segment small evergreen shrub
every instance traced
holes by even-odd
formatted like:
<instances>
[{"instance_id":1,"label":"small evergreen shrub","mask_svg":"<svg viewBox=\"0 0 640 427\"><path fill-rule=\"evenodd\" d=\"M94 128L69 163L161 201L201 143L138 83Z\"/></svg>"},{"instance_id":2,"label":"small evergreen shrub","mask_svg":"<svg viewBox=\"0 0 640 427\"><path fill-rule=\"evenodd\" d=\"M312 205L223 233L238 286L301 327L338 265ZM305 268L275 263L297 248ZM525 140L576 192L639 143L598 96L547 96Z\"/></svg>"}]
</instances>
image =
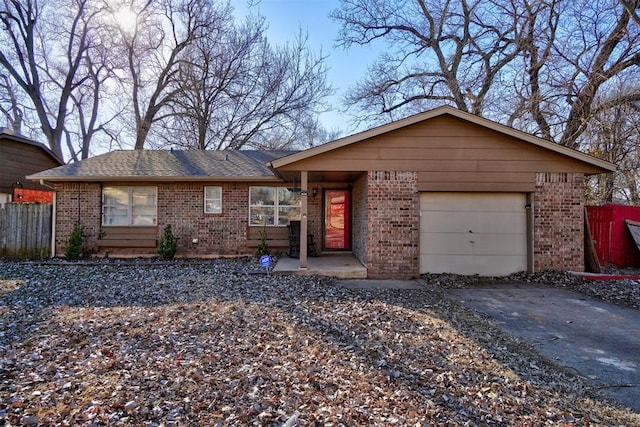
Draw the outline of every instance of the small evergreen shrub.
<instances>
[{"instance_id":1,"label":"small evergreen shrub","mask_svg":"<svg viewBox=\"0 0 640 427\"><path fill-rule=\"evenodd\" d=\"M65 247L64 254L67 259L76 260L80 258L83 254L84 230L86 229L80 223L76 223L72 231L69 236Z\"/></svg>"},{"instance_id":2,"label":"small evergreen shrub","mask_svg":"<svg viewBox=\"0 0 640 427\"><path fill-rule=\"evenodd\" d=\"M260 232L260 241L258 245L255 253L256 257L260 258L263 255L268 255L270 254L267 242L267 234L265 230L264 230Z\"/></svg>"},{"instance_id":3,"label":"small evergreen shrub","mask_svg":"<svg viewBox=\"0 0 640 427\"><path fill-rule=\"evenodd\" d=\"M177 239L173 234L171 225L167 224L164 228L163 235L159 238L157 252L160 258L164 260L169 260L174 258L177 251Z\"/></svg>"}]
</instances>

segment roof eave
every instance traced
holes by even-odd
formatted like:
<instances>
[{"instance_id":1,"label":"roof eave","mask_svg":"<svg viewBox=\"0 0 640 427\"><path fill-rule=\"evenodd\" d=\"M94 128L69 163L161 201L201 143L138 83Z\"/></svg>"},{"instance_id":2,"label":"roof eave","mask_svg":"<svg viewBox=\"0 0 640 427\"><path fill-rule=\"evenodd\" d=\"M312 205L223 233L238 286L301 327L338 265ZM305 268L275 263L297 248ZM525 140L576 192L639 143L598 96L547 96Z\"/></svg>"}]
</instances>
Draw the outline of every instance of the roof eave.
<instances>
[{"instance_id":1,"label":"roof eave","mask_svg":"<svg viewBox=\"0 0 640 427\"><path fill-rule=\"evenodd\" d=\"M34 181L38 181L43 180L51 182L102 182L106 181L113 182L130 182L134 181L155 182L199 182L214 181L237 182L253 182L257 181L274 182L283 181L276 176L271 177L261 176L196 176L192 177L178 176L148 177L148 176L54 176L46 176L30 175L25 178Z\"/></svg>"}]
</instances>

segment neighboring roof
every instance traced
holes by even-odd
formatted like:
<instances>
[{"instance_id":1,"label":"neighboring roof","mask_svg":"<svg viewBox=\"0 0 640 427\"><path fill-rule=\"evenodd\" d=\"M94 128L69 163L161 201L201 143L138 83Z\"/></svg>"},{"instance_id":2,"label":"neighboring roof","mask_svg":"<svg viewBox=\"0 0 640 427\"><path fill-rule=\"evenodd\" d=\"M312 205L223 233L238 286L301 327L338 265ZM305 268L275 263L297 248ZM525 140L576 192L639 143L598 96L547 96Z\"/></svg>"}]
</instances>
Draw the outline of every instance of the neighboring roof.
<instances>
[{"instance_id":1,"label":"neighboring roof","mask_svg":"<svg viewBox=\"0 0 640 427\"><path fill-rule=\"evenodd\" d=\"M36 180L43 179L49 181L127 181L131 180L166 181L223 180L227 181L266 180L279 181L279 179L268 166L268 162L278 157L290 155L293 151L267 151L223 150L212 151L194 150L118 150L59 167L51 169L28 176L28 179Z\"/></svg>"},{"instance_id":2,"label":"neighboring roof","mask_svg":"<svg viewBox=\"0 0 640 427\"><path fill-rule=\"evenodd\" d=\"M44 145L38 142L32 140L22 135L14 133L9 129L4 127L0 127L0 141L4 140L8 140L32 146L36 147L41 150L54 160L57 164L63 165L64 161L54 153L54 152Z\"/></svg>"},{"instance_id":3,"label":"neighboring roof","mask_svg":"<svg viewBox=\"0 0 640 427\"><path fill-rule=\"evenodd\" d=\"M517 139L524 141L609 171L616 171L616 165L581 152L537 137L495 122L457 109L449 106L444 106L418 114L381 126L374 128L315 147L273 160L270 165L275 169L324 153L340 148L405 127L443 115L450 115Z\"/></svg>"}]
</instances>

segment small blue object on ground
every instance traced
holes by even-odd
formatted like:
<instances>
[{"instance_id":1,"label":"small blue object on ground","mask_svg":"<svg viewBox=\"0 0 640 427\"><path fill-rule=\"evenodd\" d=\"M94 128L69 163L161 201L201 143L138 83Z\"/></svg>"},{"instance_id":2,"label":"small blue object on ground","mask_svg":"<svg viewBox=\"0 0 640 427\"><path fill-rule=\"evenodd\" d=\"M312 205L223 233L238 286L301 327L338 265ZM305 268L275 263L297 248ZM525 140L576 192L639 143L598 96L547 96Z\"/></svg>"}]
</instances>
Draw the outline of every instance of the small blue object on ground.
<instances>
[{"instance_id":1,"label":"small blue object on ground","mask_svg":"<svg viewBox=\"0 0 640 427\"><path fill-rule=\"evenodd\" d=\"M267 273L271 273L270 272L269 266L270 267L272 263L272 259L270 255L262 255L259 260L260 265L265 269Z\"/></svg>"}]
</instances>

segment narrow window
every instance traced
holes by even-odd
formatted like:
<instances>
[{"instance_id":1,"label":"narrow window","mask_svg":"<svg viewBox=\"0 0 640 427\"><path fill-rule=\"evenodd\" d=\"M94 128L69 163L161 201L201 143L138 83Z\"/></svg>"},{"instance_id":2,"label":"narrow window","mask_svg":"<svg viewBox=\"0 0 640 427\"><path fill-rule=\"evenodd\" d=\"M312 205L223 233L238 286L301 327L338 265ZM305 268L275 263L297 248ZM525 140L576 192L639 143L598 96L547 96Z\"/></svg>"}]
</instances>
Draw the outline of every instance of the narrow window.
<instances>
[{"instance_id":1,"label":"narrow window","mask_svg":"<svg viewBox=\"0 0 640 427\"><path fill-rule=\"evenodd\" d=\"M205 186L204 191L204 212L210 214L218 214L222 213L222 187L218 186Z\"/></svg>"},{"instance_id":2,"label":"narrow window","mask_svg":"<svg viewBox=\"0 0 640 427\"><path fill-rule=\"evenodd\" d=\"M263 186L259 187L250 187L249 214L249 225L275 225L275 187L270 187Z\"/></svg>"},{"instance_id":3,"label":"narrow window","mask_svg":"<svg viewBox=\"0 0 640 427\"><path fill-rule=\"evenodd\" d=\"M291 191L284 187L255 186L257 187L250 187L249 196L249 224L253 226L286 226L292 220L299 220L301 205L300 193Z\"/></svg>"},{"instance_id":4,"label":"narrow window","mask_svg":"<svg viewBox=\"0 0 640 427\"><path fill-rule=\"evenodd\" d=\"M300 192L293 192L284 187L277 187L278 195L277 224L285 226L288 225L291 220L300 220L301 206L301 201Z\"/></svg>"}]
</instances>

